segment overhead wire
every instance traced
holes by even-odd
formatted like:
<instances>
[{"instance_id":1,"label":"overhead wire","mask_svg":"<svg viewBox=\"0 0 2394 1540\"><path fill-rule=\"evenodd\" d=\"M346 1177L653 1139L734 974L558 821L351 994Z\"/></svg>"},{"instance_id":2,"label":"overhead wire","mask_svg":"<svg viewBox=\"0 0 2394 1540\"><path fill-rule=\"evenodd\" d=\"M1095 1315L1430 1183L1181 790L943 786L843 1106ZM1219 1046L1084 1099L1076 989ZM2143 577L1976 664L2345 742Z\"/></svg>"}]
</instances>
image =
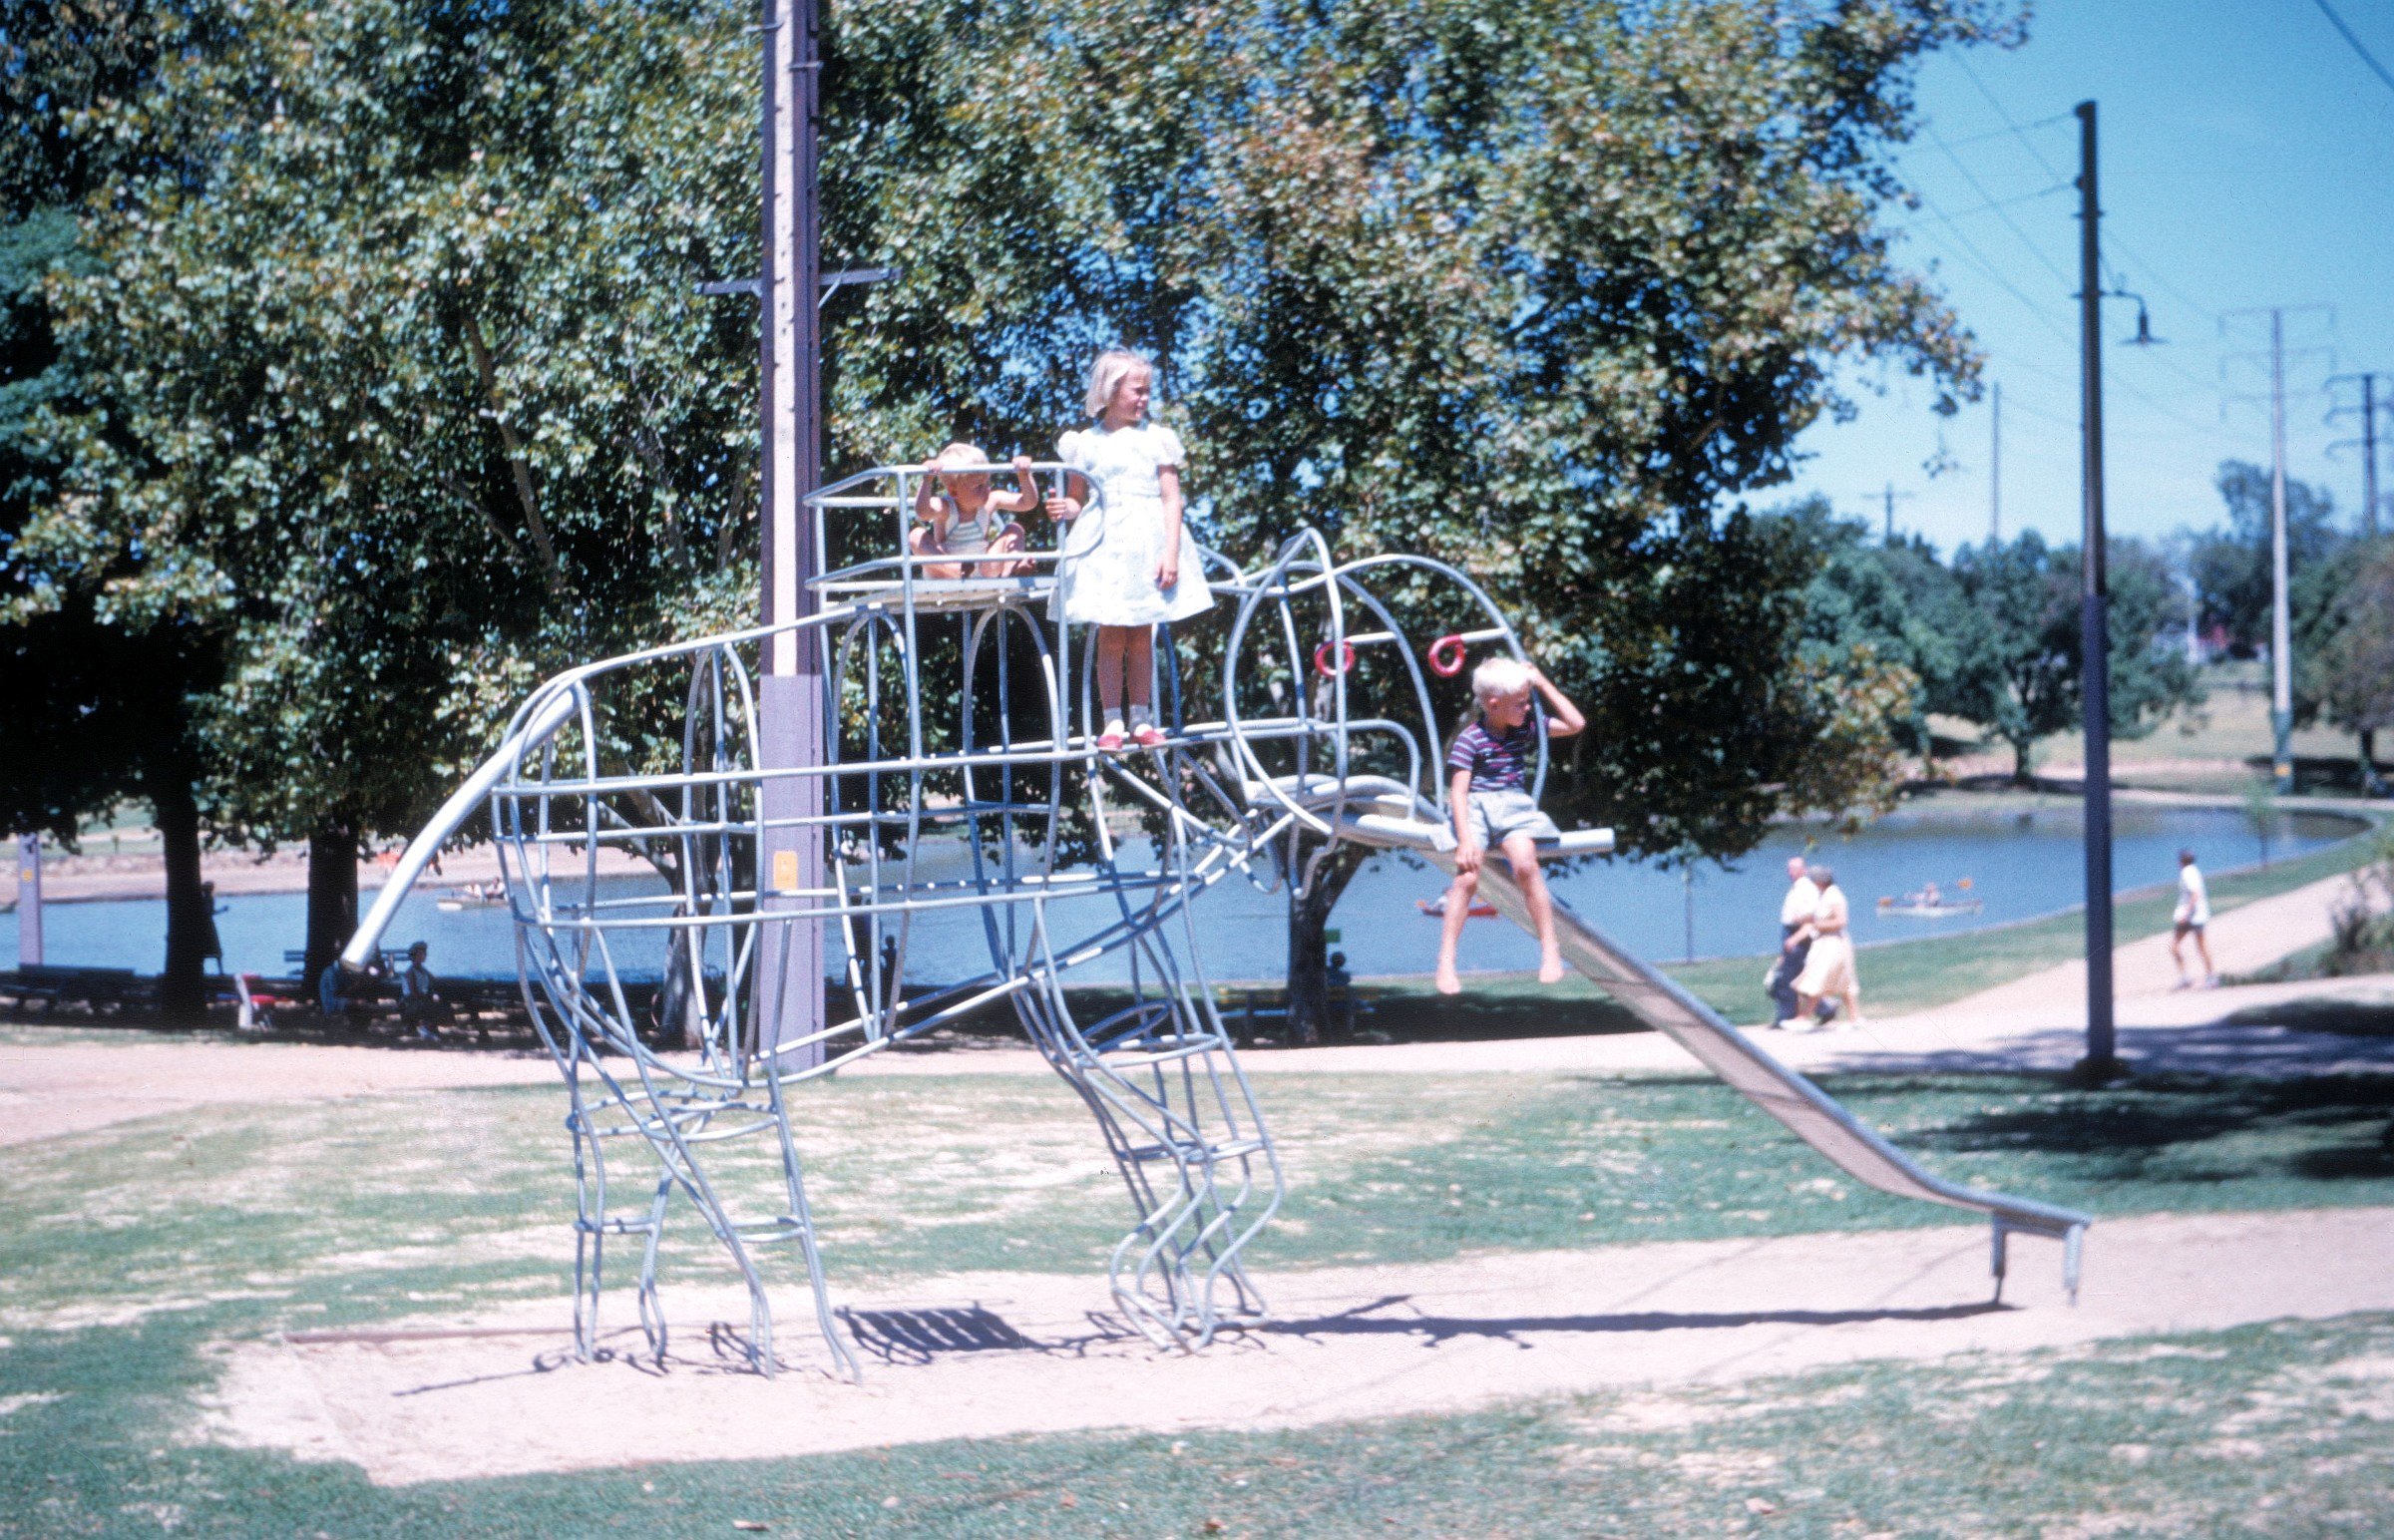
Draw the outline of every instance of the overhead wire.
<instances>
[{"instance_id":1,"label":"overhead wire","mask_svg":"<svg viewBox=\"0 0 2394 1540\"><path fill-rule=\"evenodd\" d=\"M1957 54L1953 61L2006 127L2006 132L2016 139L2047 175L2075 187L2075 178L2065 178L2029 136L2028 130L2061 121L2074 115L2062 114L2026 126L2016 123L2003 103L1969 65L1966 59ZM2158 266L2113 233L2107 236L2107 243L2130 257L2153 278L2157 286L2172 294L2179 302L2187 304L2204 319L2214 319L2217 312L2173 283Z\"/></svg>"},{"instance_id":2,"label":"overhead wire","mask_svg":"<svg viewBox=\"0 0 2394 1540\"><path fill-rule=\"evenodd\" d=\"M1926 136L1946 157L1980 195L2025 248L2060 281L2066 284L2072 280L2004 209L1955 151L1932 133Z\"/></svg>"},{"instance_id":3,"label":"overhead wire","mask_svg":"<svg viewBox=\"0 0 2394 1540\"><path fill-rule=\"evenodd\" d=\"M2313 0L2317 7L2351 48L2390 90L2394 90L2394 76L2375 57L2326 0Z\"/></svg>"},{"instance_id":4,"label":"overhead wire","mask_svg":"<svg viewBox=\"0 0 2394 1540\"><path fill-rule=\"evenodd\" d=\"M2075 186L2075 179L2064 179L2061 172L2013 118L2007 108L1963 58L1955 56L1957 66L2042 171L2065 185ZM2157 266L2132 249L2115 231L2105 231L2104 245L2131 258L2136 265L2151 275L2157 286L2167 291L2207 320L2215 318L2215 312L2172 283ZM2156 355L2151 361L2208 395L2216 391L2213 382L2205 381L2169 357ZM2109 286L2125 291L2126 287L2115 272ZM1946 155L1959 165L1959 159L1947 148Z\"/></svg>"},{"instance_id":5,"label":"overhead wire","mask_svg":"<svg viewBox=\"0 0 2394 1540\"><path fill-rule=\"evenodd\" d=\"M1915 193L1930 212L1943 221L1965 255L1983 273L2018 301L2038 323L2067 345L2075 347L2079 341L2057 322L2031 297L2010 280L1960 228L1952 223L1929 195L1914 189ZM2142 402L2148 407L2191 431L2208 435L2216 431L2213 426L2198 423L2126 379L2118 379L2113 382L2126 394ZM2203 388L2207 394L2212 387L2204 384Z\"/></svg>"}]
</instances>

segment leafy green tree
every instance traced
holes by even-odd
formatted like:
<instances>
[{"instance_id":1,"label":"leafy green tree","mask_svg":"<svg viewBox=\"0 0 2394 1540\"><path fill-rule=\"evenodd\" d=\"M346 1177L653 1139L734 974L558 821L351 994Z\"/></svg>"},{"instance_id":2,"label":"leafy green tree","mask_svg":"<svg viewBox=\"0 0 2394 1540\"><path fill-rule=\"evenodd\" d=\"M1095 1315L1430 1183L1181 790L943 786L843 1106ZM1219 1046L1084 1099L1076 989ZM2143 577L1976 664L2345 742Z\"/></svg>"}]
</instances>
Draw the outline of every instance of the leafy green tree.
<instances>
[{"instance_id":1,"label":"leafy green tree","mask_svg":"<svg viewBox=\"0 0 2394 1540\"><path fill-rule=\"evenodd\" d=\"M2381 783L2376 771L2375 734L2394 723L2394 542L2382 540L2355 546L2350 570L2313 629L2316 644L2298 654L2304 696L2318 702L2329 722L2357 734L2360 777L2365 790L2374 795Z\"/></svg>"},{"instance_id":2,"label":"leafy green tree","mask_svg":"<svg viewBox=\"0 0 2394 1540\"><path fill-rule=\"evenodd\" d=\"M108 381L120 411L82 426L75 483L33 530L55 566L96 565L151 551L123 602L226 630L229 670L199 722L210 750L209 814L241 838L311 843L310 970L345 939L359 839L410 833L534 680L568 662L720 622L736 611L752 564L753 398L753 315L695 295L696 282L750 263L752 46L725 5L457 7L383 0L317 12L259 10L210 50L180 56L118 122L169 116L215 148L204 166L128 177L117 188L131 211L90 226L101 275L66 289L64 322L82 368Z\"/></svg>"},{"instance_id":3,"label":"leafy green tree","mask_svg":"<svg viewBox=\"0 0 2394 1540\"><path fill-rule=\"evenodd\" d=\"M1955 712L2001 737L2015 749L2015 779L2030 781L2037 740L2079 726L2083 720L2082 564L2078 548L2051 548L2032 530L2006 545L1992 542L1958 551L1953 566L1965 602L1952 612L1970 627L1956 635L1962 655ZM2172 626L2175 589L2161 561L2137 542L2114 540L2108 562L2109 697L2111 732L2129 739L2149 733L2174 710L2201 699L2192 665L2162 634Z\"/></svg>"},{"instance_id":4,"label":"leafy green tree","mask_svg":"<svg viewBox=\"0 0 2394 1540\"><path fill-rule=\"evenodd\" d=\"M1021 145L1056 136L1075 148L1057 199L1097 251L1062 271L1112 332L1156 351L1191 448L1202 526L1230 551L1258 550L1304 521L1324 525L1347 551L1410 550L1455 562L1496 592L1544 663L1589 711L1590 741L1548 788L1563 817L1612 823L1631 852L1735 856L1782 810L1864 805L1889 785L1891 758L1880 720L1847 711L1859 657L1831 669L1801 654L1801 597L1817 563L1809 544L1735 506L1739 495L1786 479L1795 436L1838 402L1830 382L1837 358L1882 356L1960 391L1975 378L1966 337L1926 285L1894 264L1876 220L1887 144L1909 132L1909 70L1927 50L2005 35L2009 6L1589 4L1392 3L1314 9L1234 6L1163 24L1148 6L1073 6L1041 15L1069 40L987 88L971 119ZM1332 868L1292 923L1301 1018L1340 871ZM1037 205L1049 185L1007 176Z\"/></svg>"},{"instance_id":5,"label":"leafy green tree","mask_svg":"<svg viewBox=\"0 0 2394 1540\"><path fill-rule=\"evenodd\" d=\"M1800 631L1815 546L1736 501L1786 478L1796 434L1839 401L1835 364L1875 356L1965 392L1976 367L1965 334L1878 231L1887 146L1910 131L1909 73L1930 49L2012 36L2012 5L1893 0L1826 5L1589 3L1555 11L1462 0L1318 9L1072 0L1036 9L946 5L836 9L829 20L823 176L829 260L900 264L905 277L828 310L833 465L918 457L961 427L993 449L1042 449L1076 417L1074 380L1094 345L1123 339L1153 350L1192 448L1200 530L1234 552L1319 522L1350 551L1411 549L1453 560L1496 590L1552 672L1588 705L1600 742L1557 778L1563 816L1613 822L1632 851L1743 852L1778 811L1866 806L1892 783L1886 704L1906 677L1867 649L1806 652ZM87 430L78 482L36 533L63 566L156 552L125 601L227 628L231 680L206 713L212 808L259 839L406 828L531 680L563 660L714 624L742 607L751 563L753 311L695 300L693 280L751 269L754 105L748 9L716 2L471 7L361 0L325 13L243 11L239 34L173 61L159 89L107 121L192 124L205 167L127 181L92 239L109 277L70 290L68 334L139 419ZM1193 667L1219 634L1182 638Z\"/></svg>"},{"instance_id":6,"label":"leafy green tree","mask_svg":"<svg viewBox=\"0 0 2394 1540\"><path fill-rule=\"evenodd\" d=\"M2195 535L2189 555L2200 598L2200 623L2223 627L2233 642L2247 651L2267 646L2272 599L2270 475L2267 468L2233 460L2221 463L2215 481L2227 513L2227 526ZM2331 559L2344 540L2336 526L2332 499L2324 490L2290 477L2286 485L2289 590L2302 590L2316 570ZM2302 600L2290 591L2290 598L2299 609Z\"/></svg>"},{"instance_id":7,"label":"leafy green tree","mask_svg":"<svg viewBox=\"0 0 2394 1540\"><path fill-rule=\"evenodd\" d=\"M1953 711L1961 702L1965 656L1960 640L1971 627L1959 610L1966 604L1958 579L1920 537L1888 546L1872 540L1866 523L1835 520L1825 499L1813 498L1789 510L1787 516L1805 523L1824 547L1824 562L1804 598L1806 646L1832 654L1866 644L1877 658L1908 671L1918 686L1905 694L1902 715L1888 722L1925 760L1933 756L1934 744L1926 719L1930 711Z\"/></svg>"},{"instance_id":8,"label":"leafy green tree","mask_svg":"<svg viewBox=\"0 0 2394 1540\"><path fill-rule=\"evenodd\" d=\"M0 737L0 828L44 829L71 846L80 820L132 796L149 800L165 854L167 928L161 1003L171 1021L200 1018L207 908L200 881L201 822L195 789L201 756L192 728L192 700L218 675L215 640L201 625L130 617L117 608L112 586L139 571L140 555L63 572L26 532L40 508L60 494L70 457L52 430L61 412L106 416L107 389L64 355L57 333L52 284L93 269L80 240L77 215L129 168L171 165L179 143L169 123L153 123L138 137L98 132L96 121L141 93L163 48L199 37L186 12L137 0L0 0L0 696L9 700L9 731Z\"/></svg>"}]
</instances>

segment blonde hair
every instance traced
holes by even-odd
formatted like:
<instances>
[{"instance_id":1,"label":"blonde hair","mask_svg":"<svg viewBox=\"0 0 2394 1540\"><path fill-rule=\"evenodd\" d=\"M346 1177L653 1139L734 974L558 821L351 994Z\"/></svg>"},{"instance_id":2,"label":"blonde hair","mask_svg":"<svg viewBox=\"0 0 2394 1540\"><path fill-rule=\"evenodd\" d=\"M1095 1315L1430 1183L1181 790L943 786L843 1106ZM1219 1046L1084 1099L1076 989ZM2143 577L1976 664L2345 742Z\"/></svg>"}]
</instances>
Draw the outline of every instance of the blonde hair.
<instances>
[{"instance_id":1,"label":"blonde hair","mask_svg":"<svg viewBox=\"0 0 2394 1540\"><path fill-rule=\"evenodd\" d=\"M1491 699L1510 695L1528 686L1531 681L1527 665L1509 656L1497 655L1483 660L1473 671L1471 680L1475 702L1484 703Z\"/></svg>"},{"instance_id":2,"label":"blonde hair","mask_svg":"<svg viewBox=\"0 0 2394 1540\"><path fill-rule=\"evenodd\" d=\"M1099 354L1090 369L1084 403L1087 415L1094 418L1103 416L1124 379L1135 369L1146 369L1152 373L1153 365L1147 358L1136 352L1124 349L1107 349Z\"/></svg>"},{"instance_id":3,"label":"blonde hair","mask_svg":"<svg viewBox=\"0 0 2394 1540\"><path fill-rule=\"evenodd\" d=\"M964 441L955 441L947 445L935 458L935 463L944 466L988 464L986 455L977 445Z\"/></svg>"}]
</instances>

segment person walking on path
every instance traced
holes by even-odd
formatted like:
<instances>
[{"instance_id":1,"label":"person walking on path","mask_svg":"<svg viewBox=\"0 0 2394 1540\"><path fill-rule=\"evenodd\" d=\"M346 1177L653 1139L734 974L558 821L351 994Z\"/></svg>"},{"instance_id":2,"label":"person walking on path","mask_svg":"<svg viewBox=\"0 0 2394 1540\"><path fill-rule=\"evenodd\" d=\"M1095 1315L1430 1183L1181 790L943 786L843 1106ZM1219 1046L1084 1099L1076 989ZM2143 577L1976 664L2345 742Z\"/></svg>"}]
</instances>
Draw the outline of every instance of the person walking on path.
<instances>
[{"instance_id":1,"label":"person walking on path","mask_svg":"<svg viewBox=\"0 0 2394 1540\"><path fill-rule=\"evenodd\" d=\"M1824 997L1840 997L1844 1008L1844 1028L1861 1025L1858 984L1849 933L1849 905L1829 866L1814 866L1807 874L1820 891L1812 917L1790 939L1809 944L1806 961L1795 983L1798 1009L1794 1017L1780 1021L1782 1029L1802 1032L1818 1027L1813 1011Z\"/></svg>"},{"instance_id":2,"label":"person walking on path","mask_svg":"<svg viewBox=\"0 0 2394 1540\"><path fill-rule=\"evenodd\" d=\"M2191 934L2204 969L2200 987L2215 987L2218 981L2205 933L2211 917L2206 884L2192 849L2182 849L2179 854L2178 899L2173 918L2173 928L2170 952L2178 973L2178 989L2195 986L2188 972L2182 949Z\"/></svg>"},{"instance_id":3,"label":"person walking on path","mask_svg":"<svg viewBox=\"0 0 2394 1540\"><path fill-rule=\"evenodd\" d=\"M1809 940L1798 942L1796 936L1811 918L1818 905L1819 889L1810 879L1802 857L1791 857L1787 864L1790 885L1780 912L1784 946L1765 982L1774 1005L1773 1022L1787 1021L1797 1013L1795 980L1801 971L1808 957Z\"/></svg>"}]
</instances>

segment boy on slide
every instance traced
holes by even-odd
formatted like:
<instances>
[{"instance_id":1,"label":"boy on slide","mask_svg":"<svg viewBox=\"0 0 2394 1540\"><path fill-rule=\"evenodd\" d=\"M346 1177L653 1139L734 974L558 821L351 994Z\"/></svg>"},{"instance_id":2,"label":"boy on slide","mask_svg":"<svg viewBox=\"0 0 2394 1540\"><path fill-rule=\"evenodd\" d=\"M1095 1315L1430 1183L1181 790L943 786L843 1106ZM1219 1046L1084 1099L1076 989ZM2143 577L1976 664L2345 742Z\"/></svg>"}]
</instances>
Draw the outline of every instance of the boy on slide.
<instances>
[{"instance_id":1,"label":"boy on slide","mask_svg":"<svg viewBox=\"0 0 2394 1540\"><path fill-rule=\"evenodd\" d=\"M1476 891L1480 866L1490 845L1501 848L1533 919L1541 954L1540 981L1559 982L1564 975L1553 919L1552 901L1537 860L1535 838L1560 836L1560 830L1538 806L1527 788L1528 765L1538 750L1537 730L1530 720L1533 687L1552 710L1544 728L1549 739L1577 735L1586 725L1581 712L1534 666L1500 655L1481 662L1471 676L1478 717L1459 732L1448 755L1450 805L1457 839L1455 876L1446 896L1435 979L1438 992L1455 995L1462 989L1455 965L1456 948Z\"/></svg>"}]
</instances>

